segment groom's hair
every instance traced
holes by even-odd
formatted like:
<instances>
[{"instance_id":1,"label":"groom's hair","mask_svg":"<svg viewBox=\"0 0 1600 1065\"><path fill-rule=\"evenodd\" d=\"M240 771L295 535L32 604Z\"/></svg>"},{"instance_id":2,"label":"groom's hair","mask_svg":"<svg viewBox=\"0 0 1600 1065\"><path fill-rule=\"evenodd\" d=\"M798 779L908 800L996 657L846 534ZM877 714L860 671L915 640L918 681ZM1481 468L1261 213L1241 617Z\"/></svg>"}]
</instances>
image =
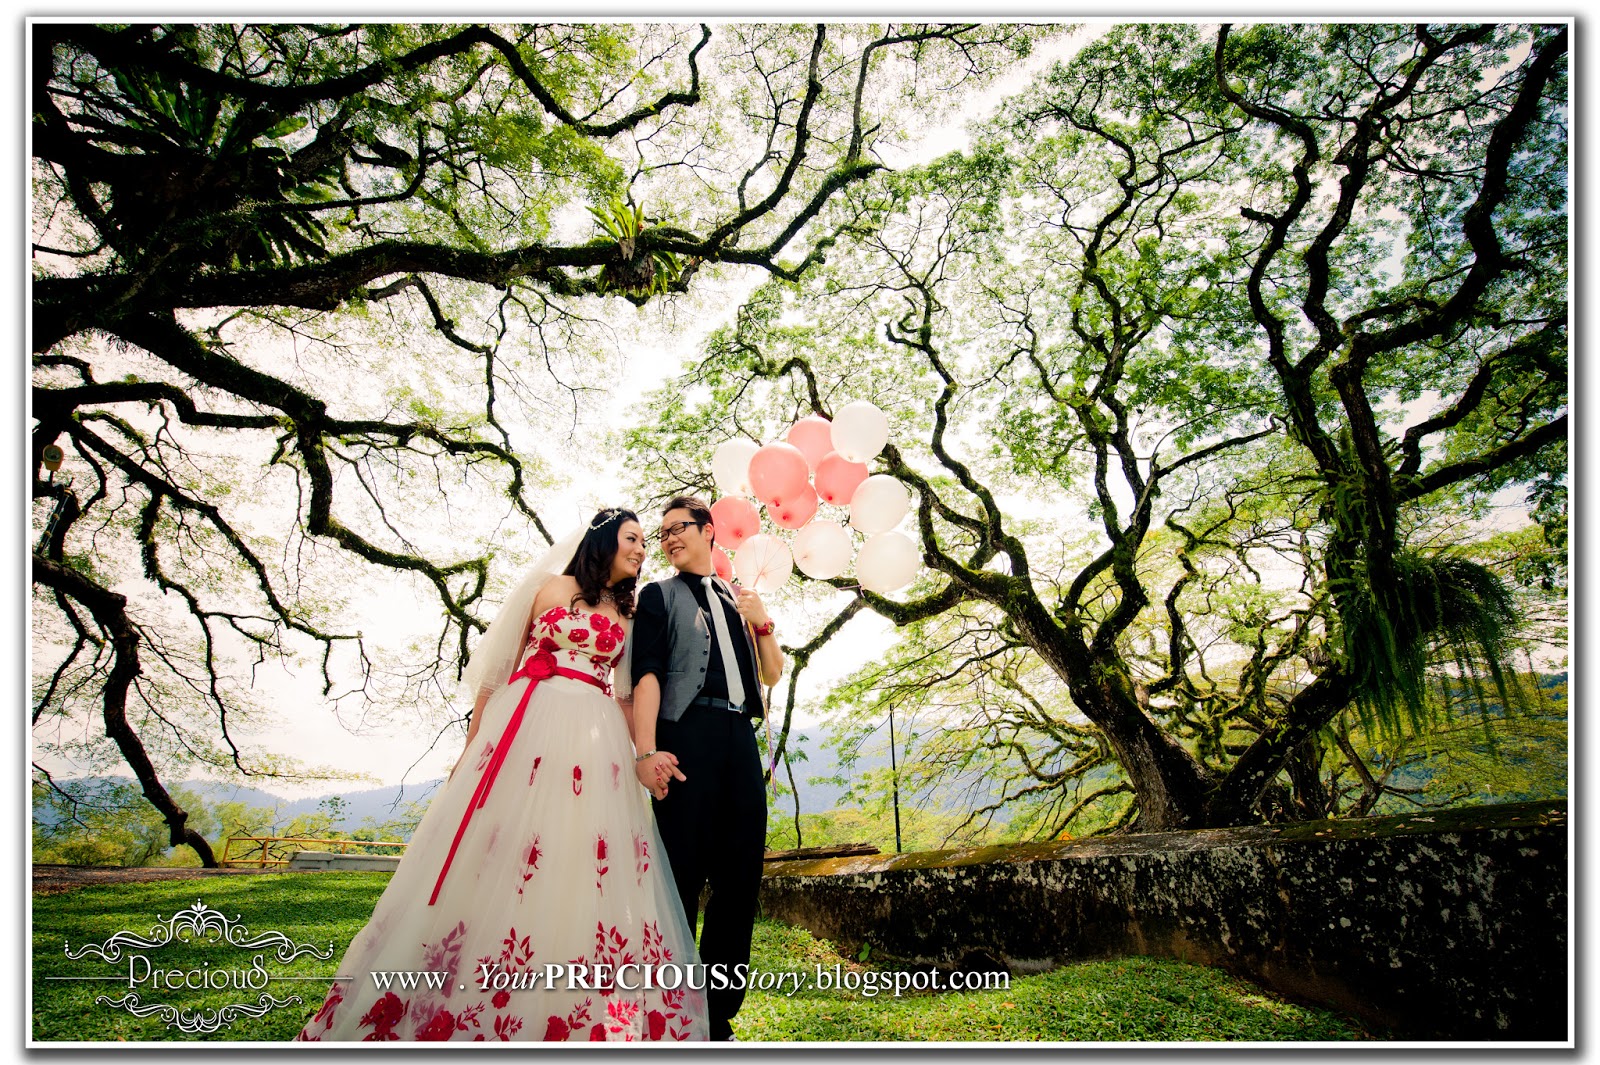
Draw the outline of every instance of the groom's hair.
<instances>
[{"instance_id":1,"label":"groom's hair","mask_svg":"<svg viewBox=\"0 0 1600 1065\"><path fill-rule=\"evenodd\" d=\"M698 496L686 495L680 495L672 498L662 507L662 516L674 509L684 509L689 511L693 520L704 525L712 522L712 515L708 504Z\"/></svg>"}]
</instances>

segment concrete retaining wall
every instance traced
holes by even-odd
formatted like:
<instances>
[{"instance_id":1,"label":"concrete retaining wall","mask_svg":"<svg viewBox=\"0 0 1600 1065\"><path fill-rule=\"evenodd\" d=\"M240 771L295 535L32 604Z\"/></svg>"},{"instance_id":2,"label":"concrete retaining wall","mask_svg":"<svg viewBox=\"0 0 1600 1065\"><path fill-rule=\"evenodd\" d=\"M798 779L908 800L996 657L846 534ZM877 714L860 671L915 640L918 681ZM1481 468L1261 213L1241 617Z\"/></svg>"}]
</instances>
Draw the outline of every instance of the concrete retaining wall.
<instances>
[{"instance_id":1,"label":"concrete retaining wall","mask_svg":"<svg viewBox=\"0 0 1600 1065\"><path fill-rule=\"evenodd\" d=\"M386 855L330 852L322 851L299 851L292 856L287 868L291 870L331 870L393 872L400 862L400 855Z\"/></svg>"},{"instance_id":2,"label":"concrete retaining wall","mask_svg":"<svg viewBox=\"0 0 1600 1065\"><path fill-rule=\"evenodd\" d=\"M1565 802L1491 806L1405 817L1169 833L900 855L768 863L762 891L763 912L829 939L848 955L870 941L873 958L975 968L998 962L1019 973L1079 960L1134 954L1169 957L1226 969L1296 1000L1333 1007L1396 1039L1567 1040L1568 838Z\"/></svg>"}]
</instances>

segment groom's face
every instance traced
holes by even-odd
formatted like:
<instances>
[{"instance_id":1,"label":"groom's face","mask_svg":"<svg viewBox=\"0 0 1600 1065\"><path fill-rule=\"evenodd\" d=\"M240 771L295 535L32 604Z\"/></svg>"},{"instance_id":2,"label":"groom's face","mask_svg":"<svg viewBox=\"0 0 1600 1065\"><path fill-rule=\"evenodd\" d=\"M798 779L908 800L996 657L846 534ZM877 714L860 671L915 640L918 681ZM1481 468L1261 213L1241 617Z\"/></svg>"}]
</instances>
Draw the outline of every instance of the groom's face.
<instances>
[{"instance_id":1,"label":"groom's face","mask_svg":"<svg viewBox=\"0 0 1600 1065\"><path fill-rule=\"evenodd\" d=\"M671 564L680 571L699 572L710 572L705 567L709 564L711 556L712 533L709 525L696 525L694 515L686 508L675 508L663 514L661 526L664 532L682 524L682 529L667 536L661 541L661 546Z\"/></svg>"}]
</instances>

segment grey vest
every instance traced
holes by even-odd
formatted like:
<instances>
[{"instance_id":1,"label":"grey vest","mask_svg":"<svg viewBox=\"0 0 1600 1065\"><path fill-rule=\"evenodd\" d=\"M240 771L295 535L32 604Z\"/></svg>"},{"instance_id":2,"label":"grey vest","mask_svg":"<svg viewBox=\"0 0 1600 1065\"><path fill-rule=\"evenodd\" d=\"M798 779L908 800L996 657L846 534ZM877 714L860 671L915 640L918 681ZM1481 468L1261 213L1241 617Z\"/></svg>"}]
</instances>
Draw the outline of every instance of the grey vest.
<instances>
[{"instance_id":1,"label":"grey vest","mask_svg":"<svg viewBox=\"0 0 1600 1065\"><path fill-rule=\"evenodd\" d=\"M702 688L710 655L711 641L714 637L707 614L701 610L693 593L681 580L671 578L657 582L663 593L668 622L669 646L668 674L663 680L659 718L677 722ZM759 686L759 661L748 625L740 625L740 629L757 670L757 682ZM758 686L757 691L747 694L747 707L753 699L757 709L764 711L761 705L761 693ZM739 669L739 663L724 663L724 668Z\"/></svg>"}]
</instances>

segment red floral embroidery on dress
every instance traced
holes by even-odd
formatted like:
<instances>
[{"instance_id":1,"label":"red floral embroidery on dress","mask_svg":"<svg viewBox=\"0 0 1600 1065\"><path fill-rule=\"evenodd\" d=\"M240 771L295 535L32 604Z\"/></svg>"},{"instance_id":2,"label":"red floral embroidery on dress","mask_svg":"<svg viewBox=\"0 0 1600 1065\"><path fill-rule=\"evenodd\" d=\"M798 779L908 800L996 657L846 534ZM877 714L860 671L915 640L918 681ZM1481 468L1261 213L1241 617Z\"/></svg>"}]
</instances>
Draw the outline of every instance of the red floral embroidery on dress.
<instances>
[{"instance_id":1,"label":"red floral embroidery on dress","mask_svg":"<svg viewBox=\"0 0 1600 1065\"><path fill-rule=\"evenodd\" d=\"M621 766L617 763L612 763L611 767L612 773L612 784L613 790L619 790L620 786L620 782Z\"/></svg>"},{"instance_id":2,"label":"red floral embroidery on dress","mask_svg":"<svg viewBox=\"0 0 1600 1065\"><path fill-rule=\"evenodd\" d=\"M581 795L582 787L582 773L581 766L574 765L572 771L572 788L574 795Z\"/></svg>"},{"instance_id":3,"label":"red floral embroidery on dress","mask_svg":"<svg viewBox=\"0 0 1600 1065\"><path fill-rule=\"evenodd\" d=\"M641 834L635 834L633 838L636 866L636 883L642 885L644 874L650 868L649 855L649 844L645 836Z\"/></svg>"},{"instance_id":4,"label":"red floral embroidery on dress","mask_svg":"<svg viewBox=\"0 0 1600 1065\"><path fill-rule=\"evenodd\" d=\"M490 741L485 744L480 754L475 769L476 772L481 774L489 762L494 750L494 743Z\"/></svg>"},{"instance_id":5,"label":"red floral embroidery on dress","mask_svg":"<svg viewBox=\"0 0 1600 1065\"><path fill-rule=\"evenodd\" d=\"M459 920L455 927L446 934L438 943L431 946L425 942L423 946L424 959L422 968L431 971L447 971L453 975L457 970L467 925ZM449 997L455 985L447 979L442 988L443 997Z\"/></svg>"},{"instance_id":6,"label":"red floral embroidery on dress","mask_svg":"<svg viewBox=\"0 0 1600 1065\"><path fill-rule=\"evenodd\" d=\"M491 1001L493 1008L497 1010L504 1009L509 1002L510 998L510 990L502 989L495 993Z\"/></svg>"},{"instance_id":7,"label":"red floral embroidery on dress","mask_svg":"<svg viewBox=\"0 0 1600 1065\"><path fill-rule=\"evenodd\" d=\"M536 756L533 760L528 781L530 788L533 784L537 773L542 760L542 756Z\"/></svg>"},{"instance_id":8,"label":"red floral embroidery on dress","mask_svg":"<svg viewBox=\"0 0 1600 1065\"><path fill-rule=\"evenodd\" d=\"M593 955L593 962L607 966L607 971L614 974L620 966L634 964L636 960L634 953L627 949L628 939L620 933L616 925L612 925L608 929L604 921L597 922L596 943ZM613 982L609 982L595 989L604 997L609 998L616 989Z\"/></svg>"},{"instance_id":9,"label":"red floral embroidery on dress","mask_svg":"<svg viewBox=\"0 0 1600 1065\"><path fill-rule=\"evenodd\" d=\"M572 1032L585 1030L591 1023L590 1011L592 999L587 998L564 1017L557 1015L549 1015L544 1041L569 1041Z\"/></svg>"},{"instance_id":10,"label":"red floral embroidery on dress","mask_svg":"<svg viewBox=\"0 0 1600 1065\"><path fill-rule=\"evenodd\" d=\"M513 1015L500 1015L495 1018L494 1028L496 1037L500 1040L509 1042L514 1034L523 1027L523 1018Z\"/></svg>"},{"instance_id":11,"label":"red floral embroidery on dress","mask_svg":"<svg viewBox=\"0 0 1600 1065\"><path fill-rule=\"evenodd\" d=\"M537 676L550 676L555 665L585 672L607 686L611 666L622 656L618 648L627 635L625 627L600 613L556 607L539 616L530 627L529 648L534 657L546 656L547 660L538 663Z\"/></svg>"},{"instance_id":12,"label":"red floral embroidery on dress","mask_svg":"<svg viewBox=\"0 0 1600 1065\"><path fill-rule=\"evenodd\" d=\"M609 870L609 865L607 861L607 843L606 838L602 835L597 838L596 849L596 868L597 878L596 883L597 889L604 894L603 878Z\"/></svg>"},{"instance_id":13,"label":"red floral embroidery on dress","mask_svg":"<svg viewBox=\"0 0 1600 1065\"><path fill-rule=\"evenodd\" d=\"M407 1002L400 999L391 991L376 1001L368 1012L362 1016L358 1023L360 1027L372 1027L374 1031L363 1037L363 1041L380 1041L399 1040L400 1036L394 1032L394 1027L406 1013Z\"/></svg>"},{"instance_id":14,"label":"red floral embroidery on dress","mask_svg":"<svg viewBox=\"0 0 1600 1065\"><path fill-rule=\"evenodd\" d=\"M672 952L665 946L664 937L659 931L657 922L647 921L641 925L641 947L642 959L645 963L658 965L672 960Z\"/></svg>"},{"instance_id":15,"label":"red floral embroidery on dress","mask_svg":"<svg viewBox=\"0 0 1600 1065\"><path fill-rule=\"evenodd\" d=\"M518 887L517 892L519 896L523 894L525 884L532 879L533 873L538 870L538 863L543 853L540 848L540 838L536 833L531 842L523 866L522 880Z\"/></svg>"},{"instance_id":16,"label":"red floral embroidery on dress","mask_svg":"<svg viewBox=\"0 0 1600 1065\"><path fill-rule=\"evenodd\" d=\"M625 1000L621 998L614 998L606 1004L609 1021L606 1027L611 1034L623 1034L631 1028L640 1011L641 1003L636 1000Z\"/></svg>"},{"instance_id":17,"label":"red floral embroidery on dress","mask_svg":"<svg viewBox=\"0 0 1600 1065\"><path fill-rule=\"evenodd\" d=\"M418 1029L415 1037L417 1041L448 1041L458 1029L458 1020L449 1010L441 1008L428 1023ZM458 1030L466 1030L466 1026L462 1023Z\"/></svg>"},{"instance_id":18,"label":"red floral embroidery on dress","mask_svg":"<svg viewBox=\"0 0 1600 1065\"><path fill-rule=\"evenodd\" d=\"M530 962L535 953L529 934L518 938L515 928L511 927L502 942L502 951L498 959L502 965L513 966L524 966Z\"/></svg>"}]
</instances>

